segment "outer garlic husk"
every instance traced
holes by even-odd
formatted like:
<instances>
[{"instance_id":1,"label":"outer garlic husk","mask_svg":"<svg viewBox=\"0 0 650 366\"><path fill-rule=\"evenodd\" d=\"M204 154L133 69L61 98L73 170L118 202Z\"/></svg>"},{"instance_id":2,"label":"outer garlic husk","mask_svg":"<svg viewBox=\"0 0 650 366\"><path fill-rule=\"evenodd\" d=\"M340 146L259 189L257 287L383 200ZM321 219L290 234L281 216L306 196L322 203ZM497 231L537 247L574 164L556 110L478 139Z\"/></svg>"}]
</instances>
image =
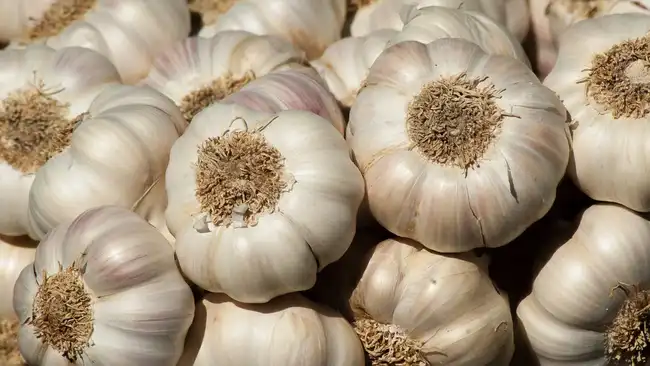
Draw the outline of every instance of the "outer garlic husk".
<instances>
[{"instance_id":1,"label":"outer garlic husk","mask_svg":"<svg viewBox=\"0 0 650 366\"><path fill-rule=\"evenodd\" d=\"M236 302L221 294L209 294L197 307L197 314L188 334L185 352L178 366L241 366L277 366L298 365L321 366L359 366L364 364L364 353L360 342L349 323L333 310L312 302L298 294L290 294L272 300L268 303L251 305Z\"/></svg>"},{"instance_id":2,"label":"outer garlic husk","mask_svg":"<svg viewBox=\"0 0 650 366\"><path fill-rule=\"evenodd\" d=\"M12 306L14 286L17 279L23 269L34 261L35 252L37 243L32 241L27 237L9 237L0 235L0 288L3 294L0 298L0 319L14 318L16 316Z\"/></svg>"},{"instance_id":3,"label":"outer garlic husk","mask_svg":"<svg viewBox=\"0 0 650 366\"><path fill-rule=\"evenodd\" d=\"M311 59L319 57L328 45L340 39L346 14L347 4L346 0L239 0L226 13L222 14L212 24L205 24L199 33L200 37L210 37L225 30L242 30L261 35L276 35L285 38L306 52L307 56Z\"/></svg>"},{"instance_id":4,"label":"outer garlic husk","mask_svg":"<svg viewBox=\"0 0 650 366\"><path fill-rule=\"evenodd\" d=\"M507 296L499 292L489 278L486 261L468 253L457 256L447 256L428 251L417 243L403 239L389 239L378 244L371 254L361 279L350 299L350 305L355 314L356 321L367 317L381 324L398 326L408 338L420 344L420 351L431 365L473 366L478 365L508 365L514 352L513 327Z\"/></svg>"},{"instance_id":5,"label":"outer garlic husk","mask_svg":"<svg viewBox=\"0 0 650 366\"><path fill-rule=\"evenodd\" d=\"M171 146L184 129L186 124L176 106L165 96L149 88L120 85L118 73L106 58L95 52L82 48L70 48L55 50L45 46L34 45L22 50L5 50L0 55L0 101L20 88L34 88L35 83L42 83L45 91L53 98L69 105L69 119L88 112L73 131L70 146L38 168L34 173L26 173L4 162L0 162L0 223L0 233L14 236L27 235L37 240L42 239L48 231L64 221L71 220L86 209L106 204L112 204L132 209L162 230L166 230L163 214L166 204L164 188L164 175Z\"/></svg>"},{"instance_id":6,"label":"outer garlic husk","mask_svg":"<svg viewBox=\"0 0 650 366\"><path fill-rule=\"evenodd\" d=\"M43 273L53 276L60 271L60 266L67 268L75 262L83 268L82 281L91 298L93 328L90 343L72 365L98 364L107 365L176 365L182 353L185 336L194 316L194 302L192 293L176 267L173 250L162 235L137 215L125 209L111 206L87 210L73 221L61 225L51 231L38 247L34 263L23 270L16 284L14 296L14 307L22 324L19 334L20 350L28 363L42 365L68 365L67 360L54 348L35 337L34 326L27 324L27 319L33 316L32 307L40 285L44 280Z\"/></svg>"},{"instance_id":7,"label":"outer garlic husk","mask_svg":"<svg viewBox=\"0 0 650 366\"><path fill-rule=\"evenodd\" d=\"M426 45L413 41L400 43L385 50L373 65L366 83L351 110L347 138L366 181L370 209L379 223L396 235L413 239L438 252L462 252L479 247L500 247L514 239L549 210L555 198L555 190L565 171L570 156L565 122L566 116L564 108L553 92L542 86L530 69L521 63L508 57L485 54L476 44L456 39L442 39ZM468 78L484 80L478 85L494 86L500 97L491 100L504 118L474 167L464 169L455 165L441 164L425 156L422 149L429 145L415 146L408 132L409 104L416 100L428 83L448 79L464 73ZM465 129L460 126L457 132L464 133Z\"/></svg>"},{"instance_id":8,"label":"outer garlic husk","mask_svg":"<svg viewBox=\"0 0 650 366\"><path fill-rule=\"evenodd\" d=\"M556 251L537 276L533 285L532 293L521 302L517 309L517 314L529 341L537 355L542 366L561 365L608 365L605 356L605 332L626 299L624 291L614 290L619 284L639 285L641 290L647 290L650 282L650 248L647 244L650 240L650 221L631 211L615 204L597 204L587 209L580 218L578 227L573 236Z\"/></svg>"},{"instance_id":9,"label":"outer garlic husk","mask_svg":"<svg viewBox=\"0 0 650 366\"><path fill-rule=\"evenodd\" d=\"M572 160L569 165L568 173L579 188L590 197L598 201L616 202L638 211L650 211L650 177L642 173L647 169L650 156L645 146L650 132L647 128L650 115L640 115L638 119L633 115L614 117L612 108L596 101L592 95L587 96L587 82L594 57L607 51L612 47L625 41L645 36L650 30L650 17L638 14L610 15L577 23L568 30L561 39L559 56L555 67L543 83L556 92L563 101L574 122L573 127ZM615 86L631 80L628 71L635 71L627 67L626 75L616 76ZM641 86L647 83L647 71L636 77ZM615 97L625 101L625 95L616 92ZM647 106L641 105L639 110L647 110ZM614 58L609 63L616 62Z\"/></svg>"}]
</instances>

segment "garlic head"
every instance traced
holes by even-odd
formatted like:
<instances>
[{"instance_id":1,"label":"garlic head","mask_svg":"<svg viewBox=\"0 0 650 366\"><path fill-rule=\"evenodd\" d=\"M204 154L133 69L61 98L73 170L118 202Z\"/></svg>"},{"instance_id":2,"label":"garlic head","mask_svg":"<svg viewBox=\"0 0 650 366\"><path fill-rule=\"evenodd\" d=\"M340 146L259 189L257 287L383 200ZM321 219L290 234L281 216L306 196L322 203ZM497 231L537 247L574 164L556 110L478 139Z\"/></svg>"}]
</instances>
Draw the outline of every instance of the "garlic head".
<instances>
[{"instance_id":1,"label":"garlic head","mask_svg":"<svg viewBox=\"0 0 650 366\"><path fill-rule=\"evenodd\" d=\"M27 265L32 263L34 259L37 243L24 236L22 237L11 237L0 235L0 288L3 294L0 300L0 322L3 319L12 319L16 317L12 306L14 285L20 273Z\"/></svg>"}]
</instances>

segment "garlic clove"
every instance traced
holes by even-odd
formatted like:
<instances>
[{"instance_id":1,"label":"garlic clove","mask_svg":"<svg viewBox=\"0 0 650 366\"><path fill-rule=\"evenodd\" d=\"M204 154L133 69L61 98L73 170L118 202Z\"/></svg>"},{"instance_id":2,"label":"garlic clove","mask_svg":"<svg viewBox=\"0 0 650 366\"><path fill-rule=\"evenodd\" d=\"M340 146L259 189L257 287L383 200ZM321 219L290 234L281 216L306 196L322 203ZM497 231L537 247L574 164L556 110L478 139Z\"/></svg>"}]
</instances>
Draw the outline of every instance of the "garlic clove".
<instances>
[{"instance_id":1,"label":"garlic clove","mask_svg":"<svg viewBox=\"0 0 650 366\"><path fill-rule=\"evenodd\" d=\"M15 315L12 304L14 287L15 283L23 268L34 261L35 249L38 243L34 242L27 237L8 237L0 234L0 287L5 295L0 300L0 322L3 319L14 319Z\"/></svg>"}]
</instances>

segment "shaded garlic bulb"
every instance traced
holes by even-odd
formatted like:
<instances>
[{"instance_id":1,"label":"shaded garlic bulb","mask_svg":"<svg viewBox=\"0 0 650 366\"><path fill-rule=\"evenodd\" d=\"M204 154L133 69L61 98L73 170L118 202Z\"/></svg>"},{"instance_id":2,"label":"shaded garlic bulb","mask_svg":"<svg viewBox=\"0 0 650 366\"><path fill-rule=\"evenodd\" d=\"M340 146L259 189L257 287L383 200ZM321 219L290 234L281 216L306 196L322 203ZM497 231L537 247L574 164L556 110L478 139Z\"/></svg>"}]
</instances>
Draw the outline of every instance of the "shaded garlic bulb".
<instances>
[{"instance_id":1,"label":"shaded garlic bulb","mask_svg":"<svg viewBox=\"0 0 650 366\"><path fill-rule=\"evenodd\" d=\"M10 319L15 317L12 303L13 299L13 291L15 283L22 269L33 262L37 243L31 240L27 237L9 237L0 235L0 287L2 295L0 298L0 319Z\"/></svg>"},{"instance_id":2,"label":"shaded garlic bulb","mask_svg":"<svg viewBox=\"0 0 650 366\"><path fill-rule=\"evenodd\" d=\"M288 40L304 51L310 59L318 58L328 45L338 40L345 21L347 0L194 0L190 0L190 8L202 14L203 26L198 35L202 37L211 37L224 30L239 30L246 31L261 35L275 35L280 36Z\"/></svg>"},{"instance_id":3,"label":"shaded garlic bulb","mask_svg":"<svg viewBox=\"0 0 650 366\"><path fill-rule=\"evenodd\" d=\"M184 354L178 366L304 366L360 366L364 364L364 352L359 340L349 323L333 310L312 302L298 294L290 294L276 298L265 304L245 304L236 302L221 294L209 294L197 307L196 316L188 335Z\"/></svg>"},{"instance_id":4,"label":"shaded garlic bulb","mask_svg":"<svg viewBox=\"0 0 650 366\"><path fill-rule=\"evenodd\" d=\"M194 316L194 302L192 292L177 269L172 248L161 234L137 215L125 209L112 206L105 206L85 211L73 221L57 226L38 246L34 263L23 270L16 284L14 295L14 308L20 320L19 343L21 352L29 364L48 366L53 365L127 365L152 366L175 365L181 356L185 336Z\"/></svg>"},{"instance_id":5,"label":"shaded garlic bulb","mask_svg":"<svg viewBox=\"0 0 650 366\"><path fill-rule=\"evenodd\" d=\"M607 15L606 16L577 23L562 36L557 64L543 83L556 92L563 101L573 120L573 153L568 172L578 187L594 200L619 203L638 211L650 211L650 176L642 173L649 167L650 152L646 148L646 141L650 136L647 124L650 120L650 95L648 91L650 80L649 66L650 50L647 46L649 39L650 17L638 14Z\"/></svg>"},{"instance_id":6,"label":"shaded garlic bulb","mask_svg":"<svg viewBox=\"0 0 650 366\"><path fill-rule=\"evenodd\" d=\"M45 46L33 45L21 50L3 50L0 55L0 159L0 234L16 236L27 234L34 239L40 240L50 229L90 208L106 204L113 204L132 209L163 230L165 208L164 175L171 146L186 126L177 107L165 96L149 88L121 85L117 71L103 55L84 48L65 48L57 51Z\"/></svg>"},{"instance_id":7,"label":"shaded garlic bulb","mask_svg":"<svg viewBox=\"0 0 650 366\"><path fill-rule=\"evenodd\" d=\"M649 362L647 336L650 275L650 246L650 221L627 209L613 204L597 204L588 208L580 218L577 230L553 255L543 267L534 281L532 293L521 302L517 309L517 315L525 330L526 335L542 366L561 365L644 365Z\"/></svg>"},{"instance_id":8,"label":"shaded garlic bulb","mask_svg":"<svg viewBox=\"0 0 650 366\"><path fill-rule=\"evenodd\" d=\"M190 19L186 0L23 0L19 1L7 0L0 0L0 40L14 41L10 47L20 47L32 43L45 43L49 46L58 49L65 47L78 46L92 49L108 57L116 67L125 83L133 84L147 75L153 58L157 53L188 36L190 29Z\"/></svg>"},{"instance_id":9,"label":"shaded garlic bulb","mask_svg":"<svg viewBox=\"0 0 650 366\"><path fill-rule=\"evenodd\" d=\"M554 201L556 188L565 171L569 157L565 110L555 94L543 86L525 65L511 58L486 54L477 45L458 39L442 39L427 45L412 41L400 43L385 50L374 63L366 82L351 110L347 138L366 181L370 209L377 221L394 234L416 240L428 248L440 252L461 252L480 247L498 247L506 244L520 234L531 224L546 214Z\"/></svg>"},{"instance_id":10,"label":"shaded garlic bulb","mask_svg":"<svg viewBox=\"0 0 650 366\"><path fill-rule=\"evenodd\" d=\"M204 108L238 90L252 80L271 72L297 66L305 61L303 53L288 42L280 38L272 36L259 36L245 31L228 31L217 34L211 38L191 37L171 48L157 58L150 73L143 83L160 91L176 102L188 123Z\"/></svg>"},{"instance_id":11,"label":"shaded garlic bulb","mask_svg":"<svg viewBox=\"0 0 650 366\"><path fill-rule=\"evenodd\" d=\"M194 283L210 292L223 293L238 301L250 303L262 303L282 294L309 289L315 282L317 272L328 264L340 258L348 248L354 236L357 212L364 194L363 179L350 158L349 149L340 133L325 119L309 112L292 110L272 114L259 112L238 105L217 103L207 108L196 117L185 133L173 146L167 174L167 191L169 202L166 214L168 227L176 239L176 253L183 273Z\"/></svg>"},{"instance_id":12,"label":"shaded garlic bulb","mask_svg":"<svg viewBox=\"0 0 650 366\"><path fill-rule=\"evenodd\" d=\"M500 294L487 275L487 262L468 253L458 256L447 256L430 252L417 243L404 239L390 239L382 242L370 253L368 264L350 300L350 306L355 315L354 327L370 357L371 365L375 366L392 364L420 366L439 365L470 366L483 365L508 366L514 352L513 325L506 294Z\"/></svg>"}]
</instances>

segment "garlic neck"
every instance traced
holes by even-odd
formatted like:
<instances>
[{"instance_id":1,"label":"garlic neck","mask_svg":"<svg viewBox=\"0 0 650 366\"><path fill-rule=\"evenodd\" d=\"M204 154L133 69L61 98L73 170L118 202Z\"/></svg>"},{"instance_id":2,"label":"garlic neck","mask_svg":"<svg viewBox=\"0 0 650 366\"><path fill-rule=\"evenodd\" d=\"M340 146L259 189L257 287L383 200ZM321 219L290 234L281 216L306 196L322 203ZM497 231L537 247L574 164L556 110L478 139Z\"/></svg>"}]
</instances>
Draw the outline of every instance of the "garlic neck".
<instances>
[{"instance_id":1,"label":"garlic neck","mask_svg":"<svg viewBox=\"0 0 650 366\"><path fill-rule=\"evenodd\" d=\"M650 360L650 292L646 290L641 290L636 286L625 285L621 284L615 288L624 292L626 297L614 320L605 333L605 353L608 360L613 364L636 365L647 364Z\"/></svg>"},{"instance_id":2,"label":"garlic neck","mask_svg":"<svg viewBox=\"0 0 650 366\"><path fill-rule=\"evenodd\" d=\"M370 359L372 366L398 365L421 366L429 366L430 364L421 351L421 344L418 342L409 338L407 334L398 326L390 324L382 324L371 319L365 318L354 321L354 328L362 343Z\"/></svg>"}]
</instances>

